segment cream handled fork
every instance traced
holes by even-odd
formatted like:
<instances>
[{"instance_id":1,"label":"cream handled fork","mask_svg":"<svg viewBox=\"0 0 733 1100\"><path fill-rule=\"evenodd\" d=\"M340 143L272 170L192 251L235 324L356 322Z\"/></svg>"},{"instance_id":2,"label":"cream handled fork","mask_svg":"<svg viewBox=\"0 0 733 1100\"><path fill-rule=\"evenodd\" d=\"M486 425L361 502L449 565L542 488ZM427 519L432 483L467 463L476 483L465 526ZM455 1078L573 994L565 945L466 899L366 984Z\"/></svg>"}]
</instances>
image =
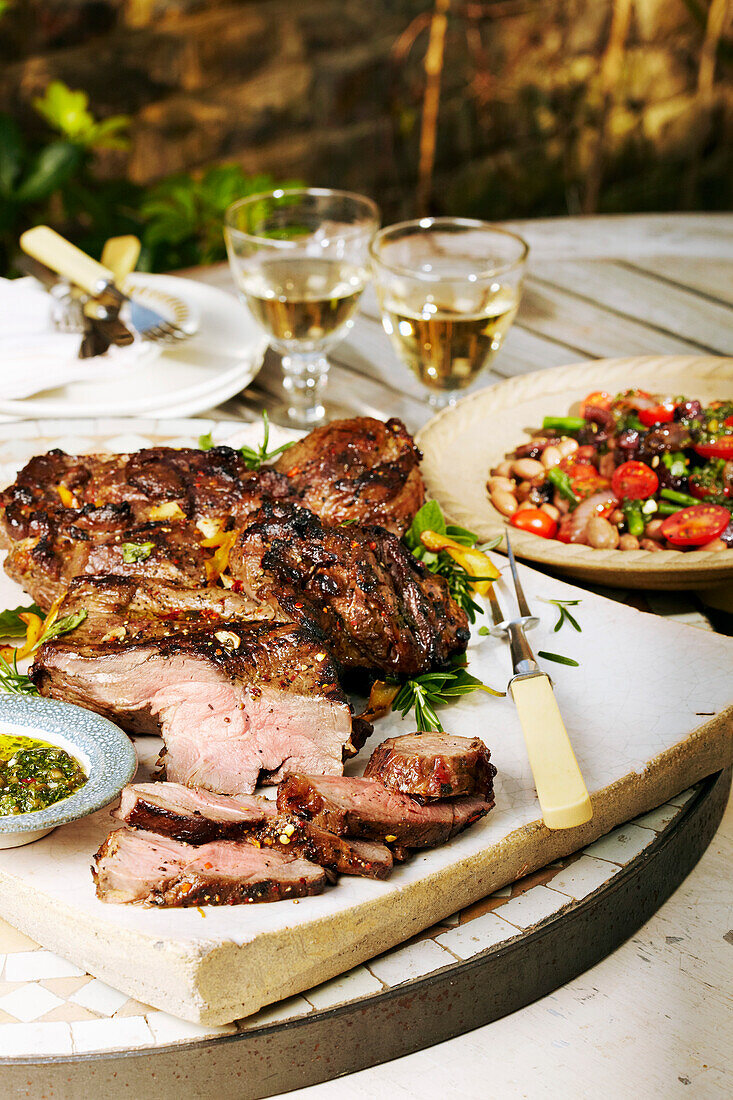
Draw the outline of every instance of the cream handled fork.
<instances>
[{"instance_id":1,"label":"cream handled fork","mask_svg":"<svg viewBox=\"0 0 733 1100\"><path fill-rule=\"evenodd\" d=\"M519 716L545 825L551 829L571 828L589 821L592 816L591 801L560 713L549 676L541 670L526 637L525 630L538 625L539 620L531 614L519 578L511 545L507 535L508 553L520 617L506 620L492 585L489 595L494 626L489 630L493 636L508 636L514 673L509 685Z\"/></svg>"},{"instance_id":2,"label":"cream handled fork","mask_svg":"<svg viewBox=\"0 0 733 1100\"><path fill-rule=\"evenodd\" d=\"M113 271L99 263L47 226L37 226L23 233L20 239L21 249L35 259L49 267L95 298L109 294L118 305L128 301L132 312L132 323L143 338L150 340L175 340L188 338L188 333L156 312L129 297L116 284Z\"/></svg>"}]
</instances>

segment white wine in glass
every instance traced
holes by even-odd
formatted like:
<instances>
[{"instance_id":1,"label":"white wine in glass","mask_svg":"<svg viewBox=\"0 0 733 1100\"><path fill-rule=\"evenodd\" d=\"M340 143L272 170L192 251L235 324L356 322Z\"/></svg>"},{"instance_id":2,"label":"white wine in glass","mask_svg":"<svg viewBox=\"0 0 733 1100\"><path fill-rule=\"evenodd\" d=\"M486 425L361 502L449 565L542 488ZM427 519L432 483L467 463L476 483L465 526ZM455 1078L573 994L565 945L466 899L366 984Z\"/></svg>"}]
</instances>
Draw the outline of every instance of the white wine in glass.
<instances>
[{"instance_id":1,"label":"white wine in glass","mask_svg":"<svg viewBox=\"0 0 733 1100\"><path fill-rule=\"evenodd\" d=\"M274 191L240 200L228 209L225 220L225 236L232 272L240 294L282 358L283 384L287 399L284 421L295 427L310 428L324 421L326 412L323 400L329 368L326 352L342 338L351 326L368 276L368 244L379 224L379 210L370 199L347 192L313 188Z\"/></svg>"},{"instance_id":2,"label":"white wine in glass","mask_svg":"<svg viewBox=\"0 0 733 1100\"><path fill-rule=\"evenodd\" d=\"M498 353L519 309L523 275L528 248L524 241L514 234L485 222L456 218L426 218L385 227L375 235L370 245L373 272L384 328L400 358L428 389L430 403L437 408L454 402L459 391L469 386Z\"/></svg>"}]
</instances>

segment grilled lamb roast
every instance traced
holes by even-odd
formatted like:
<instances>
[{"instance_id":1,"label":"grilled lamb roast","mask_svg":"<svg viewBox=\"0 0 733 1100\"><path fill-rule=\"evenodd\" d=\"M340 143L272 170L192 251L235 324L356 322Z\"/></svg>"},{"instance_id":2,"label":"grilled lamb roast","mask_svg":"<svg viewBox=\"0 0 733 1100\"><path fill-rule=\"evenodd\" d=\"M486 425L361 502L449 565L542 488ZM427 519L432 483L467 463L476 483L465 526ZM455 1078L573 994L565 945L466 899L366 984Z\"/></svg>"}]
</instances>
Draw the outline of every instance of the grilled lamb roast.
<instances>
[{"instance_id":1,"label":"grilled lamb roast","mask_svg":"<svg viewBox=\"0 0 733 1100\"><path fill-rule=\"evenodd\" d=\"M76 511L108 505L127 508L133 523L150 520L150 509L160 505L177 505L185 518L193 519L200 516L226 518L236 514L244 514L266 496L290 495L287 479L271 468L256 473L248 469L240 452L224 445L205 451L192 448L152 447L130 454L71 456L57 449L31 459L0 497L6 533L9 538L25 537L24 526L33 512L64 509Z\"/></svg>"},{"instance_id":2,"label":"grilled lamb roast","mask_svg":"<svg viewBox=\"0 0 733 1100\"><path fill-rule=\"evenodd\" d=\"M423 799L429 800L461 795L475 795L487 801L493 801L493 780L496 770L490 762L489 750L479 738L470 739L435 733L406 735L388 739L374 749L363 776L377 779L392 790Z\"/></svg>"},{"instance_id":3,"label":"grilled lamb roast","mask_svg":"<svg viewBox=\"0 0 733 1100\"><path fill-rule=\"evenodd\" d=\"M196 845L207 843L214 840L239 839L254 834L258 828L278 814L276 804L271 800L253 795L233 797L213 793L199 788L193 789L174 782L149 782L129 785L123 789L119 808L112 815L128 826Z\"/></svg>"},{"instance_id":4,"label":"grilled lamb roast","mask_svg":"<svg viewBox=\"0 0 733 1100\"><path fill-rule=\"evenodd\" d=\"M273 619L272 611L240 594L218 587L194 588L160 582L155 579L109 575L83 576L73 579L59 610L59 617L85 610L86 617L73 633L74 644L114 641L131 641L143 638L165 637L178 632L213 628L222 623Z\"/></svg>"},{"instance_id":5,"label":"grilled lamb roast","mask_svg":"<svg viewBox=\"0 0 733 1100\"><path fill-rule=\"evenodd\" d=\"M476 821L492 808L494 801L470 796L422 805L406 795L389 790L376 779L327 775L287 774L280 785L277 800L279 809L337 834L377 840L410 848L425 848L440 845Z\"/></svg>"},{"instance_id":6,"label":"grilled lamb roast","mask_svg":"<svg viewBox=\"0 0 733 1100\"><path fill-rule=\"evenodd\" d=\"M5 571L29 593L41 607L47 608L63 593L74 578L85 575L112 574L127 576L149 576L170 584L204 587L207 583L206 562L213 552L200 546L202 535L191 523L151 522L133 526L119 524L119 510L127 514L125 506L107 506L85 515L86 526L81 525L73 512L49 514L36 512L32 519L33 534L12 544L5 562Z\"/></svg>"},{"instance_id":7,"label":"grilled lamb roast","mask_svg":"<svg viewBox=\"0 0 733 1100\"><path fill-rule=\"evenodd\" d=\"M313 431L286 451L275 464L275 468L286 476L290 487L301 504L319 516L325 524L353 523L379 525L399 535L407 529L424 501L424 487L419 468L421 455L404 425L399 419L390 419L385 423L370 416L334 421Z\"/></svg>"},{"instance_id":8,"label":"grilled lamb roast","mask_svg":"<svg viewBox=\"0 0 733 1100\"><path fill-rule=\"evenodd\" d=\"M309 510L282 501L265 503L252 517L231 551L229 565L236 586L257 601L269 605L280 619L300 621L305 617L321 626L333 657L344 668L355 668L380 675L413 676L446 665L453 654L464 652L469 636L467 617L450 596L445 579L429 572L403 545L398 538L380 527L327 527Z\"/></svg>"},{"instance_id":9,"label":"grilled lamb roast","mask_svg":"<svg viewBox=\"0 0 733 1100\"><path fill-rule=\"evenodd\" d=\"M323 869L301 858L289 856L275 850L264 850L251 844L231 841L216 841L196 847L169 838L139 830L123 828L110 833L96 854L93 872L98 899L106 902L133 903L159 908L199 906L204 904L221 905L276 901L322 893L327 877Z\"/></svg>"},{"instance_id":10,"label":"grilled lamb roast","mask_svg":"<svg viewBox=\"0 0 733 1100\"><path fill-rule=\"evenodd\" d=\"M276 782L283 771L293 768L340 775L344 756L353 754L371 730L367 723L352 719L350 706L336 679L336 671L321 640L305 624L224 623L219 628L130 643L76 644L72 634L45 644L38 652L30 675L42 695L79 704L114 720L131 732L162 734L166 777L189 786L200 786L226 794L250 794L263 770Z\"/></svg>"},{"instance_id":11,"label":"grilled lamb roast","mask_svg":"<svg viewBox=\"0 0 733 1100\"><path fill-rule=\"evenodd\" d=\"M120 806L113 815L128 826L159 834L196 845L220 839L248 839L262 848L273 848L287 854L300 856L333 872L376 878L388 878L393 866L392 855L386 846L374 842L345 839L311 824L286 815L279 815L275 802L256 796L227 797L199 789L192 789L170 782L134 784L123 789Z\"/></svg>"}]
</instances>

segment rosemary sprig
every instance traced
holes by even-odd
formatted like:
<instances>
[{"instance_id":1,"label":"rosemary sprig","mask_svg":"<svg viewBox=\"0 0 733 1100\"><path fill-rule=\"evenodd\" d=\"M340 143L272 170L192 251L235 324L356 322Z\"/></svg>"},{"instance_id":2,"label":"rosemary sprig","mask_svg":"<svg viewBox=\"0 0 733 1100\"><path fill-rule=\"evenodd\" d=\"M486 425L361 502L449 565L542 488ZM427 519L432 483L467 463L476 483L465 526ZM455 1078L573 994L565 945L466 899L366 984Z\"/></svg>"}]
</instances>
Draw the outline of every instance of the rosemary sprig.
<instances>
[{"instance_id":1,"label":"rosemary sprig","mask_svg":"<svg viewBox=\"0 0 733 1100\"><path fill-rule=\"evenodd\" d=\"M293 441L285 443L269 452L268 450L270 426L268 412L264 410L262 416L264 429L263 434L263 441L259 448L255 449L245 445L239 449L248 469L257 470L264 464L274 459L293 445ZM214 445L211 432L199 436L198 445L200 449L206 451L212 449Z\"/></svg>"},{"instance_id":2,"label":"rosemary sprig","mask_svg":"<svg viewBox=\"0 0 733 1100\"><path fill-rule=\"evenodd\" d=\"M557 663L575 667L579 667L579 662L571 658L558 654L546 651L538 651L538 656L546 660L552 661Z\"/></svg>"},{"instance_id":3,"label":"rosemary sprig","mask_svg":"<svg viewBox=\"0 0 733 1100\"><path fill-rule=\"evenodd\" d=\"M552 605L558 608L559 612L559 617L553 628L554 632L558 632L566 621L577 631L581 632L582 628L567 608L579 605L582 601L580 599L572 600L551 600L540 598L541 601Z\"/></svg>"},{"instance_id":4,"label":"rosemary sprig","mask_svg":"<svg viewBox=\"0 0 733 1100\"><path fill-rule=\"evenodd\" d=\"M434 731L445 732L436 711L436 707L452 703L462 696L481 690L498 697L505 696L504 692L497 691L484 684L477 678L468 673L465 667L465 658L461 657L454 660L452 667L444 671L427 673L413 678L403 683L392 704L392 710L401 714L404 719L413 710L417 731L422 732Z\"/></svg>"},{"instance_id":5,"label":"rosemary sprig","mask_svg":"<svg viewBox=\"0 0 733 1100\"><path fill-rule=\"evenodd\" d=\"M0 692L24 695L39 695L38 691L31 682L27 674L20 672L17 667L17 659L14 655L11 664L0 654Z\"/></svg>"},{"instance_id":6,"label":"rosemary sprig","mask_svg":"<svg viewBox=\"0 0 733 1100\"><path fill-rule=\"evenodd\" d=\"M423 531L433 531L439 534L445 534L456 542L467 547L476 547L483 552L495 548L501 540L501 535L495 540L477 547L478 537L470 530L454 525L447 525L438 501L430 500L421 507L408 530L403 536L403 541L408 548L432 572L443 577L446 581L451 595L455 601L466 613L471 623L475 622L477 614L483 614L483 608L474 600L471 586L474 581L494 579L472 576L444 550L436 552L427 549L423 544L420 537Z\"/></svg>"}]
</instances>

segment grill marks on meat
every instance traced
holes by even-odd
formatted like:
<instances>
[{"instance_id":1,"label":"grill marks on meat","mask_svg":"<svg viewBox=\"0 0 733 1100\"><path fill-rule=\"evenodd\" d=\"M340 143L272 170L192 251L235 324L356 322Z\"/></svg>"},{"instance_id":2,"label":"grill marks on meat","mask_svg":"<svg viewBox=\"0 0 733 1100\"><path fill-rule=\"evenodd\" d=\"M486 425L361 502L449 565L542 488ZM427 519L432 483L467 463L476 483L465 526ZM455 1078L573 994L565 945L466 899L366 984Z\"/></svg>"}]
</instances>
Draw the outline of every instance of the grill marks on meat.
<instances>
[{"instance_id":1,"label":"grill marks on meat","mask_svg":"<svg viewBox=\"0 0 733 1100\"><path fill-rule=\"evenodd\" d=\"M166 778L192 786L200 786L226 794L251 794L263 769L276 781L287 768L341 774L344 754L353 754L351 708L337 681L335 669L319 638L304 625L261 623L223 623L220 628L129 644L76 644L72 635L41 646L30 675L42 695L76 703L112 719L133 733L160 733L165 743Z\"/></svg>"},{"instance_id":2,"label":"grill marks on meat","mask_svg":"<svg viewBox=\"0 0 733 1100\"><path fill-rule=\"evenodd\" d=\"M406 795L389 790L377 779L296 774L285 776L278 791L278 808L337 834L396 843L400 847L417 848L433 847L444 843L488 812L494 802L475 797L464 797L422 805Z\"/></svg>"},{"instance_id":3,"label":"grill marks on meat","mask_svg":"<svg viewBox=\"0 0 733 1100\"><path fill-rule=\"evenodd\" d=\"M377 524L400 535L406 530L424 501L424 487L419 470L420 453L403 423L393 418L385 422L369 417L333 421L313 431L286 451L276 463L276 469L284 474L301 504L321 517L324 523L331 525L348 521L360 524Z\"/></svg>"},{"instance_id":4,"label":"grill marks on meat","mask_svg":"<svg viewBox=\"0 0 733 1100\"><path fill-rule=\"evenodd\" d=\"M325 527L314 513L285 502L267 502L252 517L230 555L230 571L243 590L253 598L272 607L280 618L315 620L327 638L330 651L342 667L405 677L446 665L451 655L465 651L469 636L467 617L451 598L445 580L431 573L408 552L397 537L378 527Z\"/></svg>"},{"instance_id":5,"label":"grill marks on meat","mask_svg":"<svg viewBox=\"0 0 733 1100\"><path fill-rule=\"evenodd\" d=\"M144 638L166 637L174 633L213 629L222 623L272 619L272 611L237 593L219 587L189 588L145 578L124 577L112 574L76 578L71 583L59 611L60 617L85 609L87 616L73 634L73 643L127 642Z\"/></svg>"},{"instance_id":6,"label":"grill marks on meat","mask_svg":"<svg viewBox=\"0 0 733 1100\"><path fill-rule=\"evenodd\" d=\"M226 796L199 789L192 789L171 781L131 784L122 790L120 806L112 815L128 826L196 845L207 843L214 840L239 839L252 834L267 821L277 816L277 808L274 802L259 796Z\"/></svg>"},{"instance_id":7,"label":"grill marks on meat","mask_svg":"<svg viewBox=\"0 0 733 1100\"><path fill-rule=\"evenodd\" d=\"M438 799L462 795L474 795L493 802L493 780L496 770L491 763L489 750L481 740L436 734L416 734L387 739L374 750L363 776L380 780L389 789L423 799Z\"/></svg>"},{"instance_id":8,"label":"grill marks on meat","mask_svg":"<svg viewBox=\"0 0 733 1100\"><path fill-rule=\"evenodd\" d=\"M223 905L276 901L322 893L327 876L323 869L303 859L286 855L276 850L264 850L247 843L216 841L196 847L162 836L128 828L123 828L110 834L95 855L93 873L98 898L105 902L128 903L160 908L197 906L206 904Z\"/></svg>"},{"instance_id":9,"label":"grill marks on meat","mask_svg":"<svg viewBox=\"0 0 733 1100\"><path fill-rule=\"evenodd\" d=\"M320 865L332 872L355 876L385 879L391 874L393 867L393 857L386 845L366 840L357 840L340 836L311 822L306 822L287 814L268 821L254 832L253 839L266 848L274 848L283 852L291 852Z\"/></svg>"}]
</instances>

